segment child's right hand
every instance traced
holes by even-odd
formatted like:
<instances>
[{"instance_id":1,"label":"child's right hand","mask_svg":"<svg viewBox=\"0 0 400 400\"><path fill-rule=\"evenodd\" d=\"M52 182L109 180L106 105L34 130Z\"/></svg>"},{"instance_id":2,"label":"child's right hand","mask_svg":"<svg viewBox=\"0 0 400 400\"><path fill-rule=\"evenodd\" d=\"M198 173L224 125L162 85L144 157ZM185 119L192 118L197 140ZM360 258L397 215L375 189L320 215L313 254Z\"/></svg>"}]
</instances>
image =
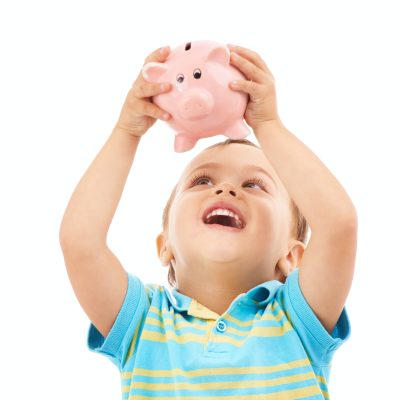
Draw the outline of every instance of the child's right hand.
<instances>
[{"instance_id":1,"label":"child's right hand","mask_svg":"<svg viewBox=\"0 0 400 400\"><path fill-rule=\"evenodd\" d=\"M161 109L153 103L151 97L169 91L172 85L168 83L151 83L145 80L141 72L128 93L121 111L116 127L125 131L134 136L140 137L145 134L150 127L154 124L157 118L167 120L170 116L166 111ZM169 47L156 50L147 57L144 64L151 62L164 62L169 55L170 49ZM162 88L163 84L167 84L166 88ZM167 118L162 117L166 114Z\"/></svg>"}]
</instances>

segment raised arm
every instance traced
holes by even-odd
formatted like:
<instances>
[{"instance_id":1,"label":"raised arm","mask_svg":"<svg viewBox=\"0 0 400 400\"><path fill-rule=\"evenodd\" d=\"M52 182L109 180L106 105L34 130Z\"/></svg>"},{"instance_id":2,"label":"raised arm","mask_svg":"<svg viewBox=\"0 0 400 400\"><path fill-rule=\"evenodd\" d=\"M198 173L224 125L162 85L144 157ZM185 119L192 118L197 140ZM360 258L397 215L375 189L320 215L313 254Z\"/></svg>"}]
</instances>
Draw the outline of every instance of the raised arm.
<instances>
[{"instance_id":1,"label":"raised arm","mask_svg":"<svg viewBox=\"0 0 400 400\"><path fill-rule=\"evenodd\" d=\"M255 130L255 134L264 152L295 202L311 227L312 234L299 265L299 284L305 298L327 331L331 333L342 311L351 286L354 271L357 241L357 217L355 209L350 199L341 185L318 158L298 139L279 122L271 121Z\"/></svg>"},{"instance_id":2,"label":"raised arm","mask_svg":"<svg viewBox=\"0 0 400 400\"><path fill-rule=\"evenodd\" d=\"M262 149L292 198L306 219L311 228L312 234L299 266L299 281L301 289L307 301L327 331L331 333L341 313L351 285L354 270L357 242L357 215L353 203L340 183L312 151L283 126L278 114L274 79L266 64L257 53L239 46L229 46L231 51L231 63L242 71L248 80L240 81L236 86L231 84L231 89L244 91L249 94L250 98L245 115L246 122L251 126Z\"/></svg>"},{"instance_id":3,"label":"raised arm","mask_svg":"<svg viewBox=\"0 0 400 400\"><path fill-rule=\"evenodd\" d=\"M117 123L110 136L81 179L74 191L66 209L60 227L59 237L69 278L79 302L90 319L103 336L107 335L113 324L124 300L128 282L126 272L117 258L107 246L107 234L125 185L141 136L166 112L150 102L150 97L170 89L161 89L160 84L148 84L140 74L127 96ZM163 62L169 54L168 50L163 53L159 51L152 53L145 62L154 61Z\"/></svg>"},{"instance_id":4,"label":"raised arm","mask_svg":"<svg viewBox=\"0 0 400 400\"><path fill-rule=\"evenodd\" d=\"M111 135L78 184L67 206L60 228L60 242L69 278L79 302L89 318L101 333L106 336L117 316L125 295L127 287L127 275L118 259L109 249L106 242L108 230L121 196L140 138L131 135L115 127Z\"/></svg>"}]
</instances>

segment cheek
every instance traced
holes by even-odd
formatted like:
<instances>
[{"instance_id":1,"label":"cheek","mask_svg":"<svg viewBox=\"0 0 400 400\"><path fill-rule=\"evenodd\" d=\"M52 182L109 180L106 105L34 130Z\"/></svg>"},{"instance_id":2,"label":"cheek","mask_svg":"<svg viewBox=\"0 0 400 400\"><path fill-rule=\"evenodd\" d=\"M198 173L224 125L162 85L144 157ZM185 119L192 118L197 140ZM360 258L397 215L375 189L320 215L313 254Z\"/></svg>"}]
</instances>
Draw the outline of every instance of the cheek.
<instances>
[{"instance_id":1,"label":"cheek","mask_svg":"<svg viewBox=\"0 0 400 400\"><path fill-rule=\"evenodd\" d=\"M282 213L280 209L274 201L268 201L270 202L265 202L258 207L258 211L254 218L256 229L263 235L267 235L269 236L278 234L281 227L285 222L283 219Z\"/></svg>"},{"instance_id":2,"label":"cheek","mask_svg":"<svg viewBox=\"0 0 400 400\"><path fill-rule=\"evenodd\" d=\"M198 221L200 213L197 203L194 198L186 197L184 198L180 198L176 200L171 208L171 222L170 220L171 233L177 235L185 232L189 229L192 229Z\"/></svg>"}]
</instances>

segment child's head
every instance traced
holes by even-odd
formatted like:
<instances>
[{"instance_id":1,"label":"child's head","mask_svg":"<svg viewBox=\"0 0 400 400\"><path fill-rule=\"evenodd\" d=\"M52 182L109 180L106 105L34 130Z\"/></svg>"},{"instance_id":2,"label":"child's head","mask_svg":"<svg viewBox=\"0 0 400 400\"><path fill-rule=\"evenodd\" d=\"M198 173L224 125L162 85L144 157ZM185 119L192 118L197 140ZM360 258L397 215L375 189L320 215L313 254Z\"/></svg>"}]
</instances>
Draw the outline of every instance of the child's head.
<instances>
[{"instance_id":1,"label":"child's head","mask_svg":"<svg viewBox=\"0 0 400 400\"><path fill-rule=\"evenodd\" d=\"M157 246L160 259L164 266L169 265L168 280L171 286L179 288L183 285L187 287L199 280L223 279L235 286L241 285L250 288L267 280L277 279L283 282L288 274L300 261L304 251L309 227L306 221L293 201L260 147L245 139L237 140L228 139L205 149L192 160L185 169L173 190L163 212L163 232L157 236ZM214 204L221 201L236 208L244 219L244 226L241 230L232 231L205 223L205 211ZM211 166L202 166L207 163L215 163ZM233 218L229 223L236 224ZM268 176L260 170L267 171Z\"/></svg>"}]
</instances>

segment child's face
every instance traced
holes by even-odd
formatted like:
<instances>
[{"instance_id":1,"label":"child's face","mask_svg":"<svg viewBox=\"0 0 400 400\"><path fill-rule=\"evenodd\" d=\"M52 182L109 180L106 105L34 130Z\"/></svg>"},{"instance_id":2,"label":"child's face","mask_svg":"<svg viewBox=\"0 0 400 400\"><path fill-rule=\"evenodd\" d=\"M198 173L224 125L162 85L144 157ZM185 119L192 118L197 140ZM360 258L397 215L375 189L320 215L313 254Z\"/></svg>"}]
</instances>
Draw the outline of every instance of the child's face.
<instances>
[{"instance_id":1,"label":"child's face","mask_svg":"<svg viewBox=\"0 0 400 400\"><path fill-rule=\"evenodd\" d=\"M236 279L246 279L252 273L265 280L276 279L275 270L278 261L287 250L291 225L290 196L261 149L249 145L237 144L230 144L203 151L191 161L184 171L178 183L176 194L170 209L168 232L163 232L170 250L178 286L187 285L189 280L204 279L207 275L231 277L234 270ZM233 230L219 225L206 224L203 220L205 211L215 203L221 201L238 209L244 218L245 228ZM199 178L191 184L192 179L204 173L210 178ZM261 179L266 188L253 181L255 177ZM202 165L210 162L218 164L204 169ZM256 169L264 169L272 178Z\"/></svg>"}]
</instances>

